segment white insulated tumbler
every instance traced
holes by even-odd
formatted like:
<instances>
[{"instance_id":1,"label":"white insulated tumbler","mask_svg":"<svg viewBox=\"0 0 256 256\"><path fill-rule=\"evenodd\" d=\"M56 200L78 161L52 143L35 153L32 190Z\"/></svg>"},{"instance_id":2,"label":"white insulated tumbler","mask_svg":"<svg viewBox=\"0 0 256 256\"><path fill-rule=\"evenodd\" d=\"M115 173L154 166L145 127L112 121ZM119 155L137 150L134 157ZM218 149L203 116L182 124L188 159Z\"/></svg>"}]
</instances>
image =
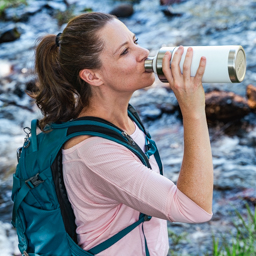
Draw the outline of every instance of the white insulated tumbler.
<instances>
[{"instance_id":1,"label":"white insulated tumbler","mask_svg":"<svg viewBox=\"0 0 256 256\"><path fill-rule=\"evenodd\" d=\"M242 46L238 45L227 45L225 46L191 46L193 49L193 57L191 67L191 76L195 76L202 56L206 57L206 66L204 74L202 80L203 83L237 83L242 82L245 76L246 70L246 57L245 52ZM162 61L164 56L167 51L170 51L172 54L171 63L176 50L177 52L178 47L162 47L158 52L155 57L149 57L145 62L145 72L154 72L162 82L168 82L162 70ZM183 65L185 58L186 53L189 46L184 47L184 52L181 59L180 64L181 73L183 73Z\"/></svg>"}]
</instances>

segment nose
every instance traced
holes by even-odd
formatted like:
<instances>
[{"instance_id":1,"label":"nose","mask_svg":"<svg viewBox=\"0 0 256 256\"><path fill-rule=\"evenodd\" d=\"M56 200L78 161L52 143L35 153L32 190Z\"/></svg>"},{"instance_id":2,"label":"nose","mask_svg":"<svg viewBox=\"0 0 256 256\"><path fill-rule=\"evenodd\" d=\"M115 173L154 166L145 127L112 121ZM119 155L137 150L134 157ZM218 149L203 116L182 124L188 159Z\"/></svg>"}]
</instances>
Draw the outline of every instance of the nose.
<instances>
[{"instance_id":1,"label":"nose","mask_svg":"<svg viewBox=\"0 0 256 256\"><path fill-rule=\"evenodd\" d=\"M137 60L139 62L143 62L147 59L149 54L149 50L138 45L137 44L138 49L138 53Z\"/></svg>"}]
</instances>

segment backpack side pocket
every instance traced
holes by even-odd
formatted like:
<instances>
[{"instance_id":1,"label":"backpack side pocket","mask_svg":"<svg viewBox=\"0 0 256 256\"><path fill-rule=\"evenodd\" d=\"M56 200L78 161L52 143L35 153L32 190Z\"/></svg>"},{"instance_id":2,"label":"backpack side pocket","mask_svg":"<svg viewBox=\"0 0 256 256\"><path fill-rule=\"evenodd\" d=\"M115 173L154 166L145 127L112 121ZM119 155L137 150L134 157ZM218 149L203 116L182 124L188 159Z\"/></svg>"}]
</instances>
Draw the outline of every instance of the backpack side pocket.
<instances>
[{"instance_id":1,"label":"backpack side pocket","mask_svg":"<svg viewBox=\"0 0 256 256\"><path fill-rule=\"evenodd\" d=\"M19 242L18 246L20 251L22 252L27 251L28 245L28 240L25 234L26 228L26 226L24 214L22 209L20 208L18 211L17 217L16 220L16 227L18 238L18 242Z\"/></svg>"}]
</instances>

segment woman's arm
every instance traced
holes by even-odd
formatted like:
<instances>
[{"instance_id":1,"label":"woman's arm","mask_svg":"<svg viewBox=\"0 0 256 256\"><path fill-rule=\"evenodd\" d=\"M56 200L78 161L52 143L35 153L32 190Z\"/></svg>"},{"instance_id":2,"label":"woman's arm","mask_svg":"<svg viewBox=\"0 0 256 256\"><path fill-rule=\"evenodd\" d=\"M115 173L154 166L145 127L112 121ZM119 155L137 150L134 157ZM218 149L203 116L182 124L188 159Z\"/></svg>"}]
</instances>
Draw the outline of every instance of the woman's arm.
<instances>
[{"instance_id":1,"label":"woman's arm","mask_svg":"<svg viewBox=\"0 0 256 256\"><path fill-rule=\"evenodd\" d=\"M69 194L69 198L74 205L80 205L83 209L87 204L82 203L89 200L89 206L94 205L99 209L103 207L105 209L116 207L121 203L147 215L169 220L173 222L180 222L195 223L208 221L213 217L178 189L176 185L170 180L159 174L159 168L153 156L149 159L152 169L147 168L130 150L123 146L103 138L93 137L82 142L77 146L77 150L71 149L75 157L79 157L79 161L68 160L68 158L63 158L65 184ZM138 136L137 141L144 143L145 139L143 132L139 132L143 135ZM88 211L85 208L84 212Z\"/></svg>"},{"instance_id":2,"label":"woman's arm","mask_svg":"<svg viewBox=\"0 0 256 256\"><path fill-rule=\"evenodd\" d=\"M183 68L183 74L181 74L179 64L184 50L183 47L179 47L179 49L175 54L170 68L171 53L167 52L163 60L163 70L169 82L171 88L175 94L179 103L183 118L184 132L184 151L183 162L177 184L178 189L206 211L211 214L212 210L213 180L213 170L211 150L205 111L205 96L201 81L203 76L206 64L206 59L202 57L195 77L190 77L190 69L192 60L193 52L192 48L189 48L187 52Z\"/></svg>"}]
</instances>

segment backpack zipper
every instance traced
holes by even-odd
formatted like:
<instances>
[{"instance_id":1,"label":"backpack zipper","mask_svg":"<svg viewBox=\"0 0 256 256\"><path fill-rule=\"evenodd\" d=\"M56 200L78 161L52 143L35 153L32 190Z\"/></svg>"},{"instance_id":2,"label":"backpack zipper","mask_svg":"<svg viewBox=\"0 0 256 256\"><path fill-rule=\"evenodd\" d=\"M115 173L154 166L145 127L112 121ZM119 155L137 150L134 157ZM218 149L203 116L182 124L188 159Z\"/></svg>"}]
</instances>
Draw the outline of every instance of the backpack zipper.
<instances>
[{"instance_id":1,"label":"backpack zipper","mask_svg":"<svg viewBox=\"0 0 256 256\"><path fill-rule=\"evenodd\" d=\"M135 142L130 135L129 135L124 131L123 130L122 134L128 141L129 144L134 145L135 145Z\"/></svg>"}]
</instances>

